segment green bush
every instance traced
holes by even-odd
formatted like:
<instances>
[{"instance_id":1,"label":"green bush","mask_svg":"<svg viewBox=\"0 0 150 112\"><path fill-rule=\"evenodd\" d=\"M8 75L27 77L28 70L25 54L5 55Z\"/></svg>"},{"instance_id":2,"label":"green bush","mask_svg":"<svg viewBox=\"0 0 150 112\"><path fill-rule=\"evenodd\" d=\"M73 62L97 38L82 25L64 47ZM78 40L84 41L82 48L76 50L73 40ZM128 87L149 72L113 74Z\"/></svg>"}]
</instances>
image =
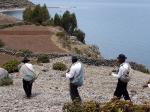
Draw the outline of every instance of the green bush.
<instances>
[{"instance_id":1,"label":"green bush","mask_svg":"<svg viewBox=\"0 0 150 112\"><path fill-rule=\"evenodd\" d=\"M4 43L1 39L0 41L0 48L4 47L5 44Z\"/></svg>"},{"instance_id":2,"label":"green bush","mask_svg":"<svg viewBox=\"0 0 150 112\"><path fill-rule=\"evenodd\" d=\"M0 80L0 86L5 86L12 85L13 84L13 80L9 77L8 76L1 79Z\"/></svg>"},{"instance_id":3,"label":"green bush","mask_svg":"<svg viewBox=\"0 0 150 112\"><path fill-rule=\"evenodd\" d=\"M49 56L47 55L42 55L40 56L39 56L37 61L41 63L49 63L50 61L49 60Z\"/></svg>"},{"instance_id":4,"label":"green bush","mask_svg":"<svg viewBox=\"0 0 150 112\"><path fill-rule=\"evenodd\" d=\"M2 67L8 71L10 73L18 72L18 66L20 63L20 62L16 60L12 60L2 65Z\"/></svg>"},{"instance_id":5,"label":"green bush","mask_svg":"<svg viewBox=\"0 0 150 112\"><path fill-rule=\"evenodd\" d=\"M53 64L53 69L56 70L63 71L67 70L67 66L63 63L61 62L57 62Z\"/></svg>"}]
</instances>

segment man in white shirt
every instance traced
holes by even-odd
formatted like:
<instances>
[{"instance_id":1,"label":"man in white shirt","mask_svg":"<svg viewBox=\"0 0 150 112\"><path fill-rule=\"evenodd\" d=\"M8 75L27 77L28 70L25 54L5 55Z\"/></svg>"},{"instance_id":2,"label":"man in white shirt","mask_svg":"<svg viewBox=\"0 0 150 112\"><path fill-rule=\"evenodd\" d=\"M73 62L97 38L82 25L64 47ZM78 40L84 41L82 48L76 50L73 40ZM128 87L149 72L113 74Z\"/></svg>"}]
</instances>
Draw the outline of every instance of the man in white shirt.
<instances>
[{"instance_id":1,"label":"man in white shirt","mask_svg":"<svg viewBox=\"0 0 150 112\"><path fill-rule=\"evenodd\" d=\"M127 85L130 79L128 75L130 71L130 66L129 64L125 62L127 58L124 54L120 54L117 58L118 63L120 67L119 68L116 72L116 70L111 72L113 73L112 74L113 76L118 78L118 81L116 89L114 93L114 98L118 97L116 98L120 99L123 94L124 99L127 100L131 101L131 100L128 93L127 89ZM114 73L115 72L117 73Z\"/></svg>"},{"instance_id":2,"label":"man in white shirt","mask_svg":"<svg viewBox=\"0 0 150 112\"><path fill-rule=\"evenodd\" d=\"M66 74L66 78L70 79L70 95L73 102L76 101L77 101L81 102L81 98L78 91L78 87L82 86L83 84L83 66L81 62L79 62L76 56L73 56L72 59L72 65L70 69Z\"/></svg>"},{"instance_id":3,"label":"man in white shirt","mask_svg":"<svg viewBox=\"0 0 150 112\"><path fill-rule=\"evenodd\" d=\"M33 66L30 62L29 64L30 60L26 57L25 57L22 62L24 63L21 65L19 72L21 76L22 74L23 78L23 87L26 94L27 98L30 98L32 93L32 85L35 79L36 79L36 75L34 71Z\"/></svg>"}]
</instances>

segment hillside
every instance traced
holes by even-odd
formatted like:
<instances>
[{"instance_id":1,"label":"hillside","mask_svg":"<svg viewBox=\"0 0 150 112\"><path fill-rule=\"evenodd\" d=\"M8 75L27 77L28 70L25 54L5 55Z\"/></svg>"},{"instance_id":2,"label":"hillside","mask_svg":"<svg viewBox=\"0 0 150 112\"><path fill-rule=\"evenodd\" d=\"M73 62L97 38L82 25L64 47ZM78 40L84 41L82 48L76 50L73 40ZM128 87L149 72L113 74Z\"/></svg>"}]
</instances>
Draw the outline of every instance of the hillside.
<instances>
[{"instance_id":1,"label":"hillside","mask_svg":"<svg viewBox=\"0 0 150 112\"><path fill-rule=\"evenodd\" d=\"M9 9L18 8L22 8L30 6L33 6L33 3L29 2L31 1L25 0L0 0L0 9Z\"/></svg>"},{"instance_id":2,"label":"hillside","mask_svg":"<svg viewBox=\"0 0 150 112\"><path fill-rule=\"evenodd\" d=\"M57 58L50 60L50 63L41 65L42 66L36 65L34 66L37 71L41 73L39 77L34 84L33 89L33 96L31 100L24 98L24 92L22 86L22 81L21 76L18 76L15 74L10 75L12 76L15 84L7 87L0 87L0 103L1 111L3 112L7 111L12 112L28 112L26 111L32 112L30 111L37 112L62 112L62 108L63 104L70 101L68 82L68 81L64 76L65 72L61 72L53 70L52 69L52 64L56 62L61 61L67 64L68 68L71 64L70 57L65 57L61 58ZM109 73L112 69L111 67L102 66L96 67L97 66L92 66L84 65L85 77L85 82L84 86L80 89L80 93L84 101L87 100L95 100L99 102L106 102L110 100L113 96L113 94L117 81L117 79L112 77L108 75ZM132 75L132 79L130 83L129 84L129 91L131 98L134 103L143 103L150 100L149 93L150 95L150 89L148 89L142 90L142 84L150 78L150 76L147 75L140 72L134 71L133 71ZM46 71L47 72L43 72L42 70Z\"/></svg>"}]
</instances>

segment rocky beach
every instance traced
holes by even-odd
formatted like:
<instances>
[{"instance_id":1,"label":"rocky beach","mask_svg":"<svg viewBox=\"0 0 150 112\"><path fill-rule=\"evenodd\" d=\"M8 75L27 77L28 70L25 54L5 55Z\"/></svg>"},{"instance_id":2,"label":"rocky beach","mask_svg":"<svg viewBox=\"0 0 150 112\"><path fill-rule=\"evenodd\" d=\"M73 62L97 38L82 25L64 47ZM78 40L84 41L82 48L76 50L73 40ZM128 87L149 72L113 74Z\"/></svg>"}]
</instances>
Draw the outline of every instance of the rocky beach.
<instances>
[{"instance_id":1,"label":"rocky beach","mask_svg":"<svg viewBox=\"0 0 150 112\"><path fill-rule=\"evenodd\" d=\"M11 75L14 81L14 84L10 86L4 87L0 87L0 111L3 112L57 112L62 112L62 108L64 104L65 103L70 101L68 81L65 77L65 72L56 71L52 69L52 67L53 63L57 62L61 62L65 63L68 67L71 65L71 60L70 62L71 57L62 57L60 58L50 59L50 63L37 65L34 65L35 70L36 68L37 73L41 73L40 74L38 78L35 82L33 88L33 95L31 99L26 99L25 96L22 86L22 80L21 76L17 73ZM84 86L80 89L80 93L84 101L95 100L102 103L108 101L113 97L113 93L117 82L117 79L109 75L109 73L112 69L111 67L103 66L94 66L84 65L85 77L85 82ZM150 76L146 74L139 72L133 70L131 74L132 75L132 79L129 84L129 91L131 98L134 103L138 104L146 102L150 100L150 89L148 88L143 90L142 87L143 83L148 80Z\"/></svg>"}]
</instances>

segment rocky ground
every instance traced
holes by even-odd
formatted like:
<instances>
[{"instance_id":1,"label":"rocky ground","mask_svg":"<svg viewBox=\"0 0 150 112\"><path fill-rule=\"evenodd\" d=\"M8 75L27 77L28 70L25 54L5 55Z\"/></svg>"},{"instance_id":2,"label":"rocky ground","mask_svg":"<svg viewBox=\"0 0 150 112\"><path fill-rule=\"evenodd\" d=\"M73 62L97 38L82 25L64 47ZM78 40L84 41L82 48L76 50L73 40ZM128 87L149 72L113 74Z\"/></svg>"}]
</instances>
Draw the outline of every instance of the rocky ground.
<instances>
[{"instance_id":1,"label":"rocky ground","mask_svg":"<svg viewBox=\"0 0 150 112\"><path fill-rule=\"evenodd\" d=\"M63 104L70 101L69 93L68 80L64 77L65 72L61 72L53 70L52 69L52 65L53 63L58 61L62 61L68 65L69 67L71 63L70 61L70 57L65 57L63 58L59 58L51 60L49 64L37 65L34 66L37 71L37 72L41 72L33 87L33 97L30 99L26 99L22 87L22 81L21 77L17 74L13 74L12 76L14 80L14 85L13 85L6 87L0 87L0 112L62 112L62 108ZM112 98L113 94L117 81L116 79L111 76L109 76L109 72L113 69L112 68L103 66L95 67L97 66L90 66L84 65L85 71L85 82L84 86L80 89L80 93L83 100L95 100L101 102L106 102L110 100ZM142 86L144 82L150 78L150 76L147 75L140 72L134 71L132 71L132 79L130 83L129 84L129 90L131 98L134 103L143 103L150 100L150 89L148 89L142 90Z\"/></svg>"}]
</instances>

